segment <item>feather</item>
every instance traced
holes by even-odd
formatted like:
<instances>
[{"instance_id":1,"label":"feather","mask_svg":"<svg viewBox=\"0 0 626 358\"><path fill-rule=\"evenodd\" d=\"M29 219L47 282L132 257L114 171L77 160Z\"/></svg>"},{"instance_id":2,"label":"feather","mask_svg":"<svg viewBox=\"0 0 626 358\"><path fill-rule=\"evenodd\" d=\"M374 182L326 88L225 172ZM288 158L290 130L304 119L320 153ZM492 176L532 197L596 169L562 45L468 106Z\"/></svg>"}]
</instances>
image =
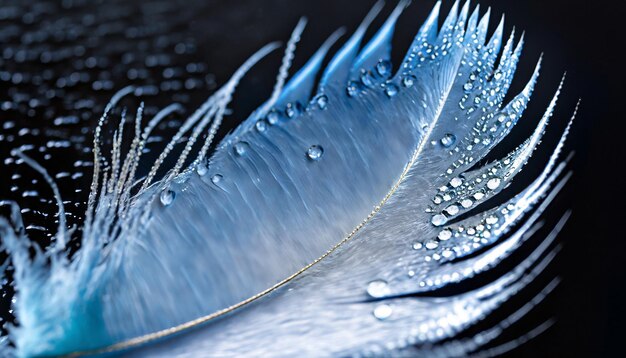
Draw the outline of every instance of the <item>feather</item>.
<instances>
[{"instance_id":1,"label":"feather","mask_svg":"<svg viewBox=\"0 0 626 358\"><path fill-rule=\"evenodd\" d=\"M284 84L305 22L301 19L289 40L272 95L206 157L237 84L249 68L278 45L272 43L258 51L180 127L144 179L135 176L149 132L164 117L180 108L169 105L142 129L142 105L137 111L134 138L126 155L122 155L122 125L114 137L110 168L102 165L101 129L120 99L138 91L129 86L111 98L94 134L94 173L80 248L70 259L64 247L72 235L61 221L53 246L30 257L17 203L0 202L13 210L10 219L0 218L0 237L15 269L16 314L20 323L9 332L16 356L105 353L126 351L138 356L228 355L261 356L392 354L462 355L479 349L532 307L531 303L493 329L469 340L453 340L432 349L423 347L455 336L493 311L536 277L557 253L550 247L570 214L566 214L550 234L513 270L471 291L450 295L430 295L442 288L467 280L493 267L539 231L541 215L571 175L559 156L569 129L568 125L542 173L519 194L495 204L538 146L554 110L562 82L532 135L504 158L484 164L482 159L508 134L524 112L538 78L541 59L524 89L504 104L522 50L523 34L516 44L514 32L502 47L503 19L488 39L489 11L479 19L479 9L455 3L441 26L437 28L440 3L436 4L395 73L390 61L391 41L395 23L407 3L401 2L369 43L359 51L365 31L383 5L378 2L324 70L316 94L310 95L324 58L342 31L334 33L291 80ZM185 147L165 176L159 180L156 173L179 140L188 135ZM55 186L42 167L20 152L14 154L21 157ZM194 145L205 134L207 139L194 152ZM538 297L537 302L554 287L552 283ZM55 190L61 218L63 203Z\"/></svg>"}]
</instances>

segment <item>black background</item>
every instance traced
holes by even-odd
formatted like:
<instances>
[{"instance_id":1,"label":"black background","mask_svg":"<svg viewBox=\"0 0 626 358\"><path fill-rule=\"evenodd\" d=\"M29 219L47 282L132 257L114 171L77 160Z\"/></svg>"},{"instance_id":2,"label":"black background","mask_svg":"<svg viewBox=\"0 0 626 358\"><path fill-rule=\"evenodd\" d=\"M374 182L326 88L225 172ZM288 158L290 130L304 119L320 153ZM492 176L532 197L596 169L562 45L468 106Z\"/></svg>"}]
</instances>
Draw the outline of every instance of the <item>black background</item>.
<instances>
[{"instance_id":1,"label":"black background","mask_svg":"<svg viewBox=\"0 0 626 358\"><path fill-rule=\"evenodd\" d=\"M573 179L546 215L546 222L553 223L569 207L574 214L558 238L563 248L543 279L543 285L556 275L562 278L561 286L523 320L507 331L496 344L515 338L550 318L555 320L554 327L508 354L515 356L626 356L626 316L626 236L623 229L626 181L621 169L626 164L624 120L623 110L617 111L624 100L623 64L617 61L624 43L619 16L624 14L618 2L608 4L597 1L479 1L482 9L492 6L491 30L502 13L506 13L506 36L515 24L518 32L525 29L525 48L511 92L518 91L529 76L540 53L545 53L542 75L528 111L506 144L497 148L494 158L507 151L529 134L548 102L563 73L567 70L567 80L551 127L542 146L525 172L531 177L540 170L579 98L583 100L566 149L577 151L570 168L574 170ZM296 53L295 68L299 67L335 28L345 26L350 31L357 26L374 2L341 0L303 1L180 1L159 18L148 16L138 2L97 2L51 8L50 16L60 19L78 13L97 13L104 8L110 9L127 26L161 21L174 23L162 31L180 35L194 44L195 51L174 56L173 63L203 62L207 69L198 75L205 83L188 91L186 102L191 109L214 88L214 82L221 85L253 51L270 41L286 39L300 16L307 16L309 23ZM235 125L269 95L281 55L276 53L256 67L242 83L233 103L234 114L226 122L222 132ZM0 198L14 199L24 207L52 211L55 207L20 195L30 184L45 188L41 183L15 183L9 179L15 172L29 178L36 176L23 166L0 163ZM433 5L433 1L415 1L400 18L394 40L394 63L398 63L413 36ZM61 137L80 132L80 128L93 128L98 111L114 91L129 83L127 68L121 68L119 72L111 71L112 90L96 91L86 85L67 88L67 92L93 92L94 106L76 128L64 128ZM57 116L74 114L82 110L52 100L53 113L46 115L41 108L24 119L24 107L0 111L0 124L10 120L19 126L46 127ZM86 144L52 152L50 160L39 158L51 172L60 171L76 160L90 157L82 151ZM88 187L89 167L82 179L60 183L64 199L78 203L72 222L79 222L86 194L75 189ZM51 65L40 61L18 62L15 56L5 56L0 64L0 71L40 72ZM158 49L129 46L128 48L100 50L118 66L119 52L136 52L140 58ZM15 142L0 141L0 158L4 159L15 145L46 140L43 135L17 138ZM23 86L9 81L0 82L0 103L13 95L11 88ZM146 98L148 106L162 107L171 101L172 93ZM52 220L25 213L25 221L51 228ZM532 288L502 309L514 308L530 298L538 288ZM29 47L21 39L2 43L4 47ZM156 66L148 77L159 83L163 68ZM14 2L16 6L27 12L33 9L35 2ZM2 20L2 29L14 22L25 22L23 18ZM122 37L110 42L117 45L136 41ZM45 233L32 232L34 236L45 243ZM451 0L443 3L443 14L451 7ZM384 15L388 14L394 6L393 2L385 6ZM54 68L54 74L57 78L64 69ZM25 86L24 92L35 91L34 87ZM382 15L374 24L374 28L384 20ZM49 199L49 193L42 189L41 195ZM525 186L523 182L510 190ZM11 128L0 133L13 133ZM9 189L18 184L18 191Z\"/></svg>"}]
</instances>

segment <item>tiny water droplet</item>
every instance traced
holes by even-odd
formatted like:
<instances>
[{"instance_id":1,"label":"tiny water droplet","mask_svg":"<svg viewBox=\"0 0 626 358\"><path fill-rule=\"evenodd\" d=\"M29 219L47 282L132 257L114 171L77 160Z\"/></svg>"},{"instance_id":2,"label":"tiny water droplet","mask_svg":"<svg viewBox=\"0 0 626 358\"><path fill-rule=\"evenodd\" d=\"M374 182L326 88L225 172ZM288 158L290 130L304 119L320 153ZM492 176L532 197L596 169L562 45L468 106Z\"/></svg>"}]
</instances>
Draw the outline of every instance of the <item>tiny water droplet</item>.
<instances>
[{"instance_id":1,"label":"tiny water droplet","mask_svg":"<svg viewBox=\"0 0 626 358\"><path fill-rule=\"evenodd\" d=\"M169 206L174 200L176 195L174 191L167 189L162 191L160 195L160 199L161 203L165 206Z\"/></svg>"},{"instance_id":2,"label":"tiny water droplet","mask_svg":"<svg viewBox=\"0 0 626 358\"><path fill-rule=\"evenodd\" d=\"M248 144L247 142L237 142L234 146L234 150L235 152L238 156L242 156L245 155L249 145Z\"/></svg>"},{"instance_id":3,"label":"tiny water droplet","mask_svg":"<svg viewBox=\"0 0 626 358\"><path fill-rule=\"evenodd\" d=\"M473 204L472 200L468 199L464 199L461 202L461 206L462 204L463 208L468 208L472 206Z\"/></svg>"},{"instance_id":4,"label":"tiny water droplet","mask_svg":"<svg viewBox=\"0 0 626 358\"><path fill-rule=\"evenodd\" d=\"M416 77L412 75L408 75L404 77L402 81L404 87L409 88L413 86L416 81Z\"/></svg>"},{"instance_id":5,"label":"tiny water droplet","mask_svg":"<svg viewBox=\"0 0 626 358\"><path fill-rule=\"evenodd\" d=\"M386 85L385 92L386 93L388 97L392 97L396 95L398 92L398 87L394 84L390 84L392 83Z\"/></svg>"},{"instance_id":6,"label":"tiny water droplet","mask_svg":"<svg viewBox=\"0 0 626 358\"><path fill-rule=\"evenodd\" d=\"M384 296L388 294L389 292L389 288L387 282L383 280L374 280L369 283L367 289L367 294L372 297L375 298L379 298Z\"/></svg>"},{"instance_id":7,"label":"tiny water droplet","mask_svg":"<svg viewBox=\"0 0 626 358\"><path fill-rule=\"evenodd\" d=\"M481 200L484 196L485 194L482 192L477 192L472 196L477 200Z\"/></svg>"},{"instance_id":8,"label":"tiny water droplet","mask_svg":"<svg viewBox=\"0 0 626 358\"><path fill-rule=\"evenodd\" d=\"M431 250L433 250L437 248L438 247L438 243L435 241L431 240L425 243L425 245L426 249Z\"/></svg>"},{"instance_id":9,"label":"tiny water droplet","mask_svg":"<svg viewBox=\"0 0 626 358\"><path fill-rule=\"evenodd\" d=\"M295 102L296 103L288 103L286 108L285 110L285 114L286 114L288 118L293 118L299 114L300 112L301 107L300 107L299 103Z\"/></svg>"},{"instance_id":10,"label":"tiny water droplet","mask_svg":"<svg viewBox=\"0 0 626 358\"><path fill-rule=\"evenodd\" d=\"M268 113L266 118L268 123L271 125L275 125L278 122L279 118L279 113L274 110L273 110Z\"/></svg>"},{"instance_id":11,"label":"tiny water droplet","mask_svg":"<svg viewBox=\"0 0 626 358\"><path fill-rule=\"evenodd\" d=\"M313 146L309 147L306 154L309 159L317 161L318 160L322 157L324 152L322 147L319 145L311 145Z\"/></svg>"},{"instance_id":12,"label":"tiny water droplet","mask_svg":"<svg viewBox=\"0 0 626 358\"><path fill-rule=\"evenodd\" d=\"M455 143L456 139L456 137L455 135L450 133L446 133L441 139L440 141L443 146L447 148L451 146Z\"/></svg>"},{"instance_id":13,"label":"tiny water droplet","mask_svg":"<svg viewBox=\"0 0 626 358\"><path fill-rule=\"evenodd\" d=\"M314 98L314 103L316 103L318 107L318 108L322 109L322 110L326 108L328 103L328 97L322 93Z\"/></svg>"},{"instance_id":14,"label":"tiny water droplet","mask_svg":"<svg viewBox=\"0 0 626 358\"><path fill-rule=\"evenodd\" d=\"M470 92L473 88L473 84L471 82L467 82L469 83L464 84L463 88L466 92Z\"/></svg>"},{"instance_id":15,"label":"tiny water droplet","mask_svg":"<svg viewBox=\"0 0 626 358\"><path fill-rule=\"evenodd\" d=\"M358 92L359 88L359 84L353 81L350 81L348 84L347 88L347 92L350 97L351 97L355 96Z\"/></svg>"},{"instance_id":16,"label":"tiny water droplet","mask_svg":"<svg viewBox=\"0 0 626 358\"><path fill-rule=\"evenodd\" d=\"M376 306L373 312L373 314L376 318L380 320L384 320L391 316L392 312L392 307L386 304L381 304L377 306Z\"/></svg>"},{"instance_id":17,"label":"tiny water droplet","mask_svg":"<svg viewBox=\"0 0 626 358\"><path fill-rule=\"evenodd\" d=\"M389 61L385 60L381 60L376 64L376 69L379 75L386 77L391 71L391 64Z\"/></svg>"},{"instance_id":18,"label":"tiny water droplet","mask_svg":"<svg viewBox=\"0 0 626 358\"><path fill-rule=\"evenodd\" d=\"M365 86L371 88L375 86L375 84L376 84L374 79L369 71L363 71L360 76L361 83Z\"/></svg>"},{"instance_id":19,"label":"tiny water droplet","mask_svg":"<svg viewBox=\"0 0 626 358\"><path fill-rule=\"evenodd\" d=\"M485 222L490 225L496 224L498 222L498 218L497 217L492 215L486 218Z\"/></svg>"},{"instance_id":20,"label":"tiny water droplet","mask_svg":"<svg viewBox=\"0 0 626 358\"><path fill-rule=\"evenodd\" d=\"M260 120L256 122L255 126L258 132L264 132L267 128L266 122L264 120Z\"/></svg>"},{"instance_id":21,"label":"tiny water droplet","mask_svg":"<svg viewBox=\"0 0 626 358\"><path fill-rule=\"evenodd\" d=\"M222 175L218 174L216 174L211 177L211 179L212 183L217 185L222 179Z\"/></svg>"}]
</instances>

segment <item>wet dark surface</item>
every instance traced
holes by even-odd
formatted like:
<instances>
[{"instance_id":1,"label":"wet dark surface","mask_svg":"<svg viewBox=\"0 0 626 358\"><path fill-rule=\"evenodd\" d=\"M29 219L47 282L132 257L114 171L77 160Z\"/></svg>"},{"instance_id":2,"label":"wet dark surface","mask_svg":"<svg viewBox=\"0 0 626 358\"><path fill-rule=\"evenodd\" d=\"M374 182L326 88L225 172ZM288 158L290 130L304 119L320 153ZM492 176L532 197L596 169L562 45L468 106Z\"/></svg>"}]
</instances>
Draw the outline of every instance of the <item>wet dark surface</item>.
<instances>
[{"instance_id":1,"label":"wet dark surface","mask_svg":"<svg viewBox=\"0 0 626 358\"><path fill-rule=\"evenodd\" d=\"M285 41L301 15L310 20L296 54L295 67L300 67L330 33L342 25L353 31L374 2L370 1L189 1L1 1L0 10L0 198L19 202L29 236L44 246L55 229L56 210L51 191L39 175L9 153L18 147L45 167L60 186L70 225L80 225L91 179L93 128L112 93L129 84L145 86L139 98L125 101L131 118L141 99L145 102L148 117L174 101L184 105L188 114L220 84L253 52L271 40ZM507 14L507 33L514 24L526 31L526 46L512 93L520 90L540 53L545 52L542 76L527 115L505 145L497 149L494 158L507 151L527 136L548 102L564 70L569 74L560 104L544 142L554 144L580 96L584 100L567 149L578 151L572 164L576 176L545 217L552 224L568 208L573 209L573 217L560 236L563 249L542 279L469 333L478 332L527 301L556 274L564 279L559 288L517 325L510 328L495 344L507 342L551 318L557 323L545 333L509 354L517 356L625 356L626 349L620 340L625 335L626 297L623 288L626 277L624 232L619 225L625 216L623 205L625 181L614 168L624 163L625 151L620 137L624 132L615 104L625 91L612 82L624 77L611 67L618 56L611 48L619 33L611 8L580 1L523 2L481 1L482 6L492 5L492 15ZM222 136L270 94L281 57L278 51L259 64L242 82L221 132ZM398 23L394 44L396 64L432 6L432 1L412 3ZM0 301L0 319L11 319L9 308L12 291L6 285ZM525 171L530 177L539 170L549 152L544 146ZM166 137L183 117L172 116L156 133ZM157 140L147 148L158 148L161 143ZM529 183L521 180L512 190ZM389 3L384 10L389 13L394 5ZM446 1L444 11L452 5Z\"/></svg>"}]
</instances>

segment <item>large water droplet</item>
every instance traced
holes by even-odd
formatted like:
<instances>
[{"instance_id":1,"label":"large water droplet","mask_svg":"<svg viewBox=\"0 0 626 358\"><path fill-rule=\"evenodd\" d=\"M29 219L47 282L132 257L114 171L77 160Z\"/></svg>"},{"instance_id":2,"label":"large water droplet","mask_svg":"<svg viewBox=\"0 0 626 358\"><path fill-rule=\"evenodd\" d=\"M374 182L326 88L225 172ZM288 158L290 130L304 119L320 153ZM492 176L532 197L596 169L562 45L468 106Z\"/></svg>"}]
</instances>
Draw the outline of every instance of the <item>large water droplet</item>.
<instances>
[{"instance_id":1,"label":"large water droplet","mask_svg":"<svg viewBox=\"0 0 626 358\"><path fill-rule=\"evenodd\" d=\"M444 225L447 221L447 219L444 215L440 214L436 214L438 215L434 215L431 220L431 223L436 226L440 226Z\"/></svg>"},{"instance_id":2,"label":"large water droplet","mask_svg":"<svg viewBox=\"0 0 626 358\"><path fill-rule=\"evenodd\" d=\"M161 203L165 206L169 206L174 200L176 195L174 191L167 189L162 191L160 195L160 199Z\"/></svg>"},{"instance_id":3,"label":"large water droplet","mask_svg":"<svg viewBox=\"0 0 626 358\"><path fill-rule=\"evenodd\" d=\"M452 234L451 230L447 229L443 230L438 234L438 239L444 241L445 241L451 238Z\"/></svg>"},{"instance_id":4,"label":"large water droplet","mask_svg":"<svg viewBox=\"0 0 626 358\"><path fill-rule=\"evenodd\" d=\"M309 159L317 161L318 160L323 156L323 148L319 145L311 145L313 146L309 147L306 154Z\"/></svg>"},{"instance_id":5,"label":"large water droplet","mask_svg":"<svg viewBox=\"0 0 626 358\"><path fill-rule=\"evenodd\" d=\"M452 179L451 178L450 185L454 188L455 188L459 187L462 183L462 179L457 177L456 177Z\"/></svg>"},{"instance_id":6,"label":"large water droplet","mask_svg":"<svg viewBox=\"0 0 626 358\"><path fill-rule=\"evenodd\" d=\"M239 156L241 156L245 155L249 146L248 143L244 142L238 142L234 145L234 149L235 153Z\"/></svg>"},{"instance_id":7,"label":"large water droplet","mask_svg":"<svg viewBox=\"0 0 626 358\"><path fill-rule=\"evenodd\" d=\"M487 183L487 188L491 190L494 190L499 187L501 182L500 178L491 178Z\"/></svg>"},{"instance_id":8,"label":"large water droplet","mask_svg":"<svg viewBox=\"0 0 626 358\"><path fill-rule=\"evenodd\" d=\"M381 304L377 306L376 306L373 312L373 314L376 318L380 320L384 320L391 316L392 312L392 307L386 304Z\"/></svg>"},{"instance_id":9,"label":"large water droplet","mask_svg":"<svg viewBox=\"0 0 626 358\"><path fill-rule=\"evenodd\" d=\"M455 142L456 141L456 137L454 134L448 133L442 137L440 141L443 146L447 148L448 147L452 146Z\"/></svg>"},{"instance_id":10,"label":"large water droplet","mask_svg":"<svg viewBox=\"0 0 626 358\"><path fill-rule=\"evenodd\" d=\"M459 210L458 206L456 205L450 205L444 210L450 215L454 215L458 214Z\"/></svg>"},{"instance_id":11,"label":"large water droplet","mask_svg":"<svg viewBox=\"0 0 626 358\"><path fill-rule=\"evenodd\" d=\"M198 174L198 175L203 176L207 173L208 169L206 165L204 163L201 163L197 164L196 170Z\"/></svg>"},{"instance_id":12,"label":"large water droplet","mask_svg":"<svg viewBox=\"0 0 626 358\"><path fill-rule=\"evenodd\" d=\"M464 208L468 208L472 206L473 204L472 200L468 199L463 199L461 202L462 207Z\"/></svg>"},{"instance_id":13,"label":"large water droplet","mask_svg":"<svg viewBox=\"0 0 626 358\"><path fill-rule=\"evenodd\" d=\"M383 280L373 280L375 281L371 281L368 285L367 290L368 295L374 298L378 298L383 297L388 294L390 293L389 288L387 282Z\"/></svg>"}]
</instances>

